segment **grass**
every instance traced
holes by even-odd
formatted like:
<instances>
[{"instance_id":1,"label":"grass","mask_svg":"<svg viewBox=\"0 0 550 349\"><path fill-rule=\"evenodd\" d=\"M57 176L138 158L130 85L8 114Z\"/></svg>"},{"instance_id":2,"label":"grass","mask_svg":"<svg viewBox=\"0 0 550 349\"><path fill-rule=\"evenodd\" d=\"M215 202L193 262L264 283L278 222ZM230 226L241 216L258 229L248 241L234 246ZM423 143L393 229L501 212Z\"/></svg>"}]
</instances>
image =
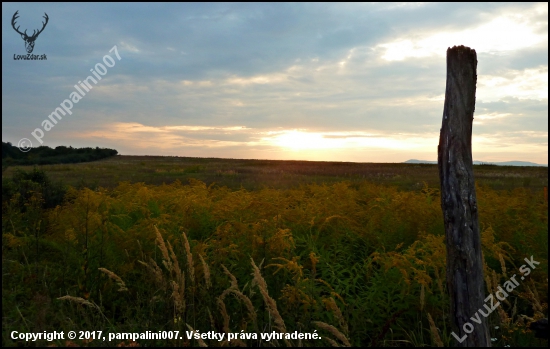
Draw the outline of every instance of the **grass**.
<instances>
[{"instance_id":1,"label":"grass","mask_svg":"<svg viewBox=\"0 0 550 349\"><path fill-rule=\"evenodd\" d=\"M344 180L353 183L360 183L366 180L373 183L394 185L403 190L421 190L425 182L430 187L439 187L439 181L437 165L425 164L325 162L305 161L248 160L205 158L142 156L115 156L110 158L93 162L73 164L45 165L37 167L47 172L51 180L60 181L73 186L80 186L114 188L122 181L137 182L156 185L173 183L176 179L184 183L191 178L200 180L209 185L214 184L234 189L256 190L264 188L288 189L302 184L319 183L336 183ZM527 167L476 165L473 171L478 184L500 190L523 187L539 190L548 185L548 167ZM31 166L14 166L4 172L2 176L11 176L17 167L27 171Z\"/></svg>"},{"instance_id":2,"label":"grass","mask_svg":"<svg viewBox=\"0 0 550 349\"><path fill-rule=\"evenodd\" d=\"M12 187L14 196L3 201L2 230L2 346L52 345L63 346L207 346L234 345L257 346L311 346L315 345L362 346L448 346L452 343L445 278L445 244L436 165L369 164L117 156L111 159L85 164L43 166L51 180L73 185L61 205L44 208L40 190L26 179L19 182L29 189L21 199L18 187ZM521 168L476 165L477 193L485 267L486 293L491 293L524 263L523 259L532 255L540 264L489 318L493 345L545 346L526 329L532 320L547 316L548 272L548 203L542 188L547 185L547 168ZM107 341L87 339L28 342L10 339L11 331L28 332L97 330L105 333L177 331L181 334L193 330L236 335L230 344L212 339L164 338ZM269 341L260 337L263 332L318 334L323 339L274 338ZM3 173L3 179L10 178L12 167Z\"/></svg>"}]
</instances>

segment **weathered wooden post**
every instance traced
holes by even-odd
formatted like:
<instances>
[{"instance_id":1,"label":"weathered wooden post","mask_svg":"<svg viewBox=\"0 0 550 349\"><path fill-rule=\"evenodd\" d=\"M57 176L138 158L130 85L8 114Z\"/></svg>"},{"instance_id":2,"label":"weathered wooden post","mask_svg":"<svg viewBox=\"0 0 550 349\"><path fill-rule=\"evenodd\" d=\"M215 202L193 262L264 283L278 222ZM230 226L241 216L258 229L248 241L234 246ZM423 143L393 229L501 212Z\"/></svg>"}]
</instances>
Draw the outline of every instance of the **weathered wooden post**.
<instances>
[{"instance_id":1,"label":"weathered wooden post","mask_svg":"<svg viewBox=\"0 0 550 349\"><path fill-rule=\"evenodd\" d=\"M447 49L447 70L445 99L442 124L438 149L438 165L441 189L441 203L444 219L447 254L447 282L451 303L450 314L453 332L459 346L490 346L490 340L487 319L477 311L481 308L484 312L484 294L483 264L475 187L471 146L473 117L475 104L477 58L475 50L462 46Z\"/></svg>"}]
</instances>

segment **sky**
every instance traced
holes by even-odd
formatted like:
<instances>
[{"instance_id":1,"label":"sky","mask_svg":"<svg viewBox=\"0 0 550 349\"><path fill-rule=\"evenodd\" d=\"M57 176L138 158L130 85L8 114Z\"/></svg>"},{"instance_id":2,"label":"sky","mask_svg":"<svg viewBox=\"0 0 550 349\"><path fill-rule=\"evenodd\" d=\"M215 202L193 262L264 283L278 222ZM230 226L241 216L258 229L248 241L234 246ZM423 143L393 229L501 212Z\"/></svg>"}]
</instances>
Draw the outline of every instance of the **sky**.
<instances>
[{"instance_id":1,"label":"sky","mask_svg":"<svg viewBox=\"0 0 550 349\"><path fill-rule=\"evenodd\" d=\"M401 162L411 159L436 160L445 90L447 48L463 44L477 51L478 73L472 144L474 160L490 162L519 160L548 164L548 3L187 3L181 4L99 3L2 3L2 140L22 147L39 146L107 147L117 149L122 155L158 155L229 158L373 162ZM23 60L27 53L24 39L12 28L12 18L18 10L15 27L29 35L42 28L46 13L49 21L36 39L33 54L46 60Z\"/></svg>"}]
</instances>

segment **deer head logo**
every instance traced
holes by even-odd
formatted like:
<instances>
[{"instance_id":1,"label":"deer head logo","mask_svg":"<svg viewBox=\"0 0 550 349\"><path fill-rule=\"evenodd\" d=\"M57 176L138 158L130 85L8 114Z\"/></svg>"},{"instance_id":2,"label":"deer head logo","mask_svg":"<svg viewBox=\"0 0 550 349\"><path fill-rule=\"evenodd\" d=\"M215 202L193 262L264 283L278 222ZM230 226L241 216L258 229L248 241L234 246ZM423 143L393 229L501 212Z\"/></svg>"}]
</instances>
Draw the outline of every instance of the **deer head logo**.
<instances>
[{"instance_id":1,"label":"deer head logo","mask_svg":"<svg viewBox=\"0 0 550 349\"><path fill-rule=\"evenodd\" d=\"M43 26L42 29L38 30L33 30L33 34L31 36L27 35L27 31L26 29L24 33L20 31L19 30L19 25L17 28L15 27L16 23L16 19L19 18L18 15L18 11L16 11L12 18L12 26L15 31L19 34L20 34L23 39L25 42L25 46L27 53L32 53L33 49L34 49L35 41L40 33L44 30L48 22L49 18L47 14L45 12L45 16L42 17L45 18L45 22L42 22Z\"/></svg>"}]
</instances>

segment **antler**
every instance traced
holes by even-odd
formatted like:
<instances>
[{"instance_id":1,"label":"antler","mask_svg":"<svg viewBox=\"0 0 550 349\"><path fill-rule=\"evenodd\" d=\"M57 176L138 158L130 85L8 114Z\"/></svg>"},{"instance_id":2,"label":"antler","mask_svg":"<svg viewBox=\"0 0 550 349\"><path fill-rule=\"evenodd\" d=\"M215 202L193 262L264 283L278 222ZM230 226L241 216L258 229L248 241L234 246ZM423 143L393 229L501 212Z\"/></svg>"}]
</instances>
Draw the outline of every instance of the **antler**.
<instances>
[{"instance_id":1,"label":"antler","mask_svg":"<svg viewBox=\"0 0 550 349\"><path fill-rule=\"evenodd\" d=\"M36 38L45 28L49 20L49 18L47 14L45 12L45 16L42 17L45 18L45 22L42 22L43 26L42 29L38 30L38 32L35 31L37 30L33 30L33 34L30 36L27 35L27 29L23 34L19 29L20 26L16 27L18 28L15 27L16 23L16 19L20 17L16 16L18 15L18 11L16 11L16 12L12 18L12 26L15 31L21 35L23 35L27 38L32 39L36 39Z\"/></svg>"},{"instance_id":2,"label":"antler","mask_svg":"<svg viewBox=\"0 0 550 349\"><path fill-rule=\"evenodd\" d=\"M15 31L21 35L25 35L26 37L26 30L25 33L23 33L18 30L19 29L19 25L17 28L15 27L16 23L16 19L20 17L16 16L18 15L18 11L16 11L12 18L12 26Z\"/></svg>"},{"instance_id":3,"label":"antler","mask_svg":"<svg viewBox=\"0 0 550 349\"><path fill-rule=\"evenodd\" d=\"M33 31L33 37L36 36L38 36L45 28L49 20L49 18L47 14L45 12L45 16L42 17L45 18L45 22L42 22L43 26L41 30L37 31L39 32L35 34L34 33Z\"/></svg>"}]
</instances>

